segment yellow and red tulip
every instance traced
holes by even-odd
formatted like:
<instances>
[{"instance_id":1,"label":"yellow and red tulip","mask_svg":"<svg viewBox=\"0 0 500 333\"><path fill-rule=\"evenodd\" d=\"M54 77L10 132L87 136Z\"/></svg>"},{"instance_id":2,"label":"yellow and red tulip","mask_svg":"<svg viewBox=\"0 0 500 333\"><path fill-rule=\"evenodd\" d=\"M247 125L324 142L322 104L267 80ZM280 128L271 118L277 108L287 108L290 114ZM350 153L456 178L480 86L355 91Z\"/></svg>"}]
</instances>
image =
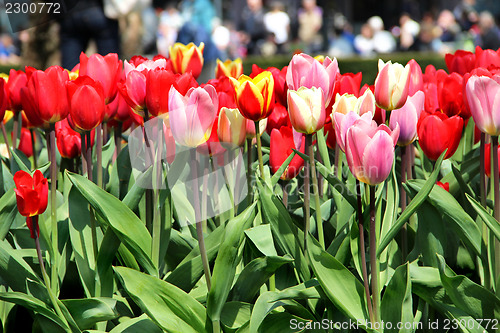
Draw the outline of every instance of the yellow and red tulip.
<instances>
[{"instance_id":1,"label":"yellow and red tulip","mask_svg":"<svg viewBox=\"0 0 500 333\"><path fill-rule=\"evenodd\" d=\"M204 61L203 54L204 46L203 42L197 47L193 42L186 45L180 43L176 43L169 48L169 53L173 68L175 73L183 74L187 72L191 72L196 79L200 74L202 70Z\"/></svg>"},{"instance_id":2,"label":"yellow and red tulip","mask_svg":"<svg viewBox=\"0 0 500 333\"><path fill-rule=\"evenodd\" d=\"M230 78L235 90L235 97L238 108L243 116L248 119L254 121L258 121L268 117L274 108L274 80L271 72L267 71L263 71L254 78L245 75L241 75L238 79Z\"/></svg>"},{"instance_id":3,"label":"yellow and red tulip","mask_svg":"<svg viewBox=\"0 0 500 333\"><path fill-rule=\"evenodd\" d=\"M217 59L217 66L215 70L215 77L218 78L226 76L229 77L237 78L243 74L243 67L241 58L236 58L238 59L232 60L229 59L223 62L221 60Z\"/></svg>"}]
</instances>

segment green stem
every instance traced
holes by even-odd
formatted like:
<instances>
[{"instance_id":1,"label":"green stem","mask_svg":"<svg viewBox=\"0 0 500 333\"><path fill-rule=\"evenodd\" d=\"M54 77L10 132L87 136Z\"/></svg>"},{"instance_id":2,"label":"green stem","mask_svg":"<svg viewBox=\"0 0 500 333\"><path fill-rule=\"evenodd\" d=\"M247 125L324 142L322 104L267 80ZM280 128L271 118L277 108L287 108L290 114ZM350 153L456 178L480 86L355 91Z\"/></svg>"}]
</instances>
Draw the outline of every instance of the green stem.
<instances>
[{"instance_id":1,"label":"green stem","mask_svg":"<svg viewBox=\"0 0 500 333\"><path fill-rule=\"evenodd\" d=\"M154 209L153 204L153 192L151 188L147 188L145 191L145 210L146 226L148 231L152 234L152 230L153 212ZM145 156L146 166L148 167L152 165L154 160L154 156L151 150L151 146L147 134L146 127L149 120L149 114L147 108L144 111L144 126L142 127L146 148L146 152Z\"/></svg>"},{"instance_id":2,"label":"green stem","mask_svg":"<svg viewBox=\"0 0 500 333\"><path fill-rule=\"evenodd\" d=\"M37 169L37 155L35 142L35 138L36 132L32 129L30 129L31 143L32 147L33 159L34 165L34 169ZM10 154L10 151L9 152Z\"/></svg>"},{"instance_id":3,"label":"green stem","mask_svg":"<svg viewBox=\"0 0 500 333\"><path fill-rule=\"evenodd\" d=\"M369 243L370 251L371 279L372 290L373 304L373 314L376 322L380 322L380 314L379 310L380 302L380 294L378 282L379 278L378 264L376 256L376 250L377 246L376 237L375 205L375 186L370 186L370 245Z\"/></svg>"},{"instance_id":4,"label":"green stem","mask_svg":"<svg viewBox=\"0 0 500 333\"><path fill-rule=\"evenodd\" d=\"M114 127L114 134L116 153L116 157L118 157L121 151L121 142L122 128L122 124L120 121L117 126Z\"/></svg>"},{"instance_id":5,"label":"green stem","mask_svg":"<svg viewBox=\"0 0 500 333\"><path fill-rule=\"evenodd\" d=\"M360 183L358 179L356 179L357 205L358 224L360 245L359 246L359 251L361 255L361 265L363 278L363 282L369 315L371 323L374 322L373 309L371 301L369 285L367 269L366 252L365 242L364 237L364 227L362 209L362 200Z\"/></svg>"},{"instance_id":6,"label":"green stem","mask_svg":"<svg viewBox=\"0 0 500 333\"><path fill-rule=\"evenodd\" d=\"M257 146L257 151L258 155L259 167L260 175L262 179L265 179L264 171L263 166L263 162L261 146L261 141L260 132L259 121L255 121L255 127Z\"/></svg>"},{"instance_id":7,"label":"green stem","mask_svg":"<svg viewBox=\"0 0 500 333\"><path fill-rule=\"evenodd\" d=\"M486 186L485 165L485 152L486 138L486 134L482 132L481 131L480 148L480 196L481 204L485 209L486 207L486 200L487 196L486 191ZM487 228L486 224L483 224L483 232L485 227L486 228Z\"/></svg>"},{"instance_id":8,"label":"green stem","mask_svg":"<svg viewBox=\"0 0 500 333\"><path fill-rule=\"evenodd\" d=\"M155 161L155 165L156 185L154 191L154 212L152 230L152 259L154 264L159 268L160 266L160 254L161 232L161 217L160 190L162 184L163 170L162 164L163 138L163 120L160 118L158 118L158 127L157 153Z\"/></svg>"},{"instance_id":9,"label":"green stem","mask_svg":"<svg viewBox=\"0 0 500 333\"><path fill-rule=\"evenodd\" d=\"M81 170L82 176L84 176L86 171L87 171L86 150L87 151L86 141L86 137L85 133L81 133L80 135L81 141L81 164L82 168Z\"/></svg>"},{"instance_id":10,"label":"green stem","mask_svg":"<svg viewBox=\"0 0 500 333\"><path fill-rule=\"evenodd\" d=\"M97 184L101 189L103 186L103 180L102 159L102 151L103 143L102 128L102 124L100 124L95 128L96 134L96 156L97 178Z\"/></svg>"},{"instance_id":11,"label":"green stem","mask_svg":"<svg viewBox=\"0 0 500 333\"><path fill-rule=\"evenodd\" d=\"M12 148L13 150L17 148L18 146L17 142L18 138L19 124L18 112L14 112L14 118L13 129L12 136L13 134L12 143Z\"/></svg>"},{"instance_id":12,"label":"green stem","mask_svg":"<svg viewBox=\"0 0 500 333\"><path fill-rule=\"evenodd\" d=\"M406 208L407 203L407 199L405 189L404 191L403 185L406 181L407 161L408 161L407 154L407 147L402 145L401 150L401 167L400 172L401 180L399 189L400 193L400 197L401 215ZM402 226L401 233L401 239L402 257L404 263L407 257L408 250L407 239L407 222Z\"/></svg>"},{"instance_id":13,"label":"green stem","mask_svg":"<svg viewBox=\"0 0 500 333\"><path fill-rule=\"evenodd\" d=\"M37 254L44 283L52 303L57 314L60 318L67 326L69 329L69 325L59 306L58 301L50 287L50 280L46 272L41 250L39 239L38 228L38 215L32 217L32 225L35 243L36 249Z\"/></svg>"},{"instance_id":14,"label":"green stem","mask_svg":"<svg viewBox=\"0 0 500 333\"><path fill-rule=\"evenodd\" d=\"M91 135L92 135L91 131L87 131L84 136L86 142L85 147L86 145L86 157L87 173L87 177L91 182L93 177L92 166L92 152ZM96 226L96 222L94 213L93 208L89 206L90 222L92 242L95 264L97 261L98 251L98 247ZM97 279L96 278L95 292L97 297L98 288L97 283Z\"/></svg>"},{"instance_id":15,"label":"green stem","mask_svg":"<svg viewBox=\"0 0 500 333\"><path fill-rule=\"evenodd\" d=\"M252 182L251 184L252 178L252 139L246 139L247 147L247 185L248 197L251 198L253 197Z\"/></svg>"},{"instance_id":16,"label":"green stem","mask_svg":"<svg viewBox=\"0 0 500 333\"><path fill-rule=\"evenodd\" d=\"M193 190L192 188L194 202L195 218L196 227L200 253L204 270L205 277L207 285L207 290L210 291L211 287L211 276L208 258L205 245L202 225L200 217L199 187L198 182L198 163L196 153L197 155L196 149L191 149L191 160L193 183Z\"/></svg>"},{"instance_id":17,"label":"green stem","mask_svg":"<svg viewBox=\"0 0 500 333\"><path fill-rule=\"evenodd\" d=\"M288 196L289 196L287 187L289 182L290 181L283 181L283 183L281 185L282 190L283 194L283 199L282 197L283 205L286 207L284 208L288 208Z\"/></svg>"},{"instance_id":18,"label":"green stem","mask_svg":"<svg viewBox=\"0 0 500 333\"><path fill-rule=\"evenodd\" d=\"M491 136L491 148L493 152L493 169L492 167L494 190L494 216L496 220L500 222L500 191L499 174L498 151L498 136ZM500 242L496 237L495 240L494 246L495 252L495 281L493 281L494 285L497 286L497 280L500 276Z\"/></svg>"},{"instance_id":19,"label":"green stem","mask_svg":"<svg viewBox=\"0 0 500 333\"><path fill-rule=\"evenodd\" d=\"M51 216L52 238L52 246L51 269L51 283L52 292L57 293L58 289L58 280L59 282L58 271L59 254L58 243L58 235L57 212L57 168L56 153L55 130L55 124L51 123L50 126L50 159L51 163L50 166L51 188Z\"/></svg>"},{"instance_id":20,"label":"green stem","mask_svg":"<svg viewBox=\"0 0 500 333\"><path fill-rule=\"evenodd\" d=\"M307 258L307 239L310 227L310 168L310 162L306 160L304 162L304 252ZM311 146L311 136L306 134L305 139L305 147L306 151L309 151L309 146Z\"/></svg>"},{"instance_id":21,"label":"green stem","mask_svg":"<svg viewBox=\"0 0 500 333\"><path fill-rule=\"evenodd\" d=\"M310 144L308 148L308 152L310 160L311 171L312 181L313 188L315 201L316 221L318 232L318 239L322 249L325 249L325 243L323 229L323 223L321 213L320 193L318 185L318 179L316 171L314 155L314 148L312 144ZM310 140L312 143L312 138L313 134L306 135L311 137Z\"/></svg>"},{"instance_id":22,"label":"green stem","mask_svg":"<svg viewBox=\"0 0 500 333\"><path fill-rule=\"evenodd\" d=\"M9 159L11 159L12 156L10 148L9 148L10 146L7 134L5 127L2 120L0 123L2 134L4 138L5 143L8 149L7 150Z\"/></svg>"}]
</instances>

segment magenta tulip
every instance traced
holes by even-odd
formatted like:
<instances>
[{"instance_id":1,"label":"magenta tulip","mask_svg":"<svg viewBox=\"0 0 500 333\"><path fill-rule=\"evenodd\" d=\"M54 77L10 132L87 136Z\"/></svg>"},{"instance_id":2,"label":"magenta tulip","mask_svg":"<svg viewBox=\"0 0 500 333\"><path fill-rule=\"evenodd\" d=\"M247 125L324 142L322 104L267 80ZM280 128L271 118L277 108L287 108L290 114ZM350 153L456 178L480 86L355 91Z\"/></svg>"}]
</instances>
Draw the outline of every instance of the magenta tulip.
<instances>
[{"instance_id":1,"label":"magenta tulip","mask_svg":"<svg viewBox=\"0 0 500 333\"><path fill-rule=\"evenodd\" d=\"M389 126L393 131L399 124L400 132L398 140L398 145L402 146L406 146L412 143L415 139L417 135L417 125L420 115L424 108L425 96L422 91L417 91L413 96L409 97L403 107L392 111L389 124Z\"/></svg>"},{"instance_id":2,"label":"magenta tulip","mask_svg":"<svg viewBox=\"0 0 500 333\"><path fill-rule=\"evenodd\" d=\"M387 178L391 171L394 159L394 148L397 142L399 134L399 125L392 131L385 125L381 125L377 127L375 123L368 124L363 121L357 121L353 126L348 129L346 140L346 155L349 168L353 175L360 181L370 185L376 185L382 183Z\"/></svg>"},{"instance_id":3,"label":"magenta tulip","mask_svg":"<svg viewBox=\"0 0 500 333\"><path fill-rule=\"evenodd\" d=\"M477 127L484 133L494 136L500 135L500 112L498 112L500 107L500 75L495 75L491 78L486 76L477 76L473 75L468 80L466 88L466 93L471 113Z\"/></svg>"},{"instance_id":4,"label":"magenta tulip","mask_svg":"<svg viewBox=\"0 0 500 333\"><path fill-rule=\"evenodd\" d=\"M218 103L218 98L215 88L211 85L205 85L204 87L190 88L184 97L173 87L170 88L168 105L169 111L169 117L172 134L176 142L181 145L194 148L206 142L210 136L213 123L217 115Z\"/></svg>"}]
</instances>

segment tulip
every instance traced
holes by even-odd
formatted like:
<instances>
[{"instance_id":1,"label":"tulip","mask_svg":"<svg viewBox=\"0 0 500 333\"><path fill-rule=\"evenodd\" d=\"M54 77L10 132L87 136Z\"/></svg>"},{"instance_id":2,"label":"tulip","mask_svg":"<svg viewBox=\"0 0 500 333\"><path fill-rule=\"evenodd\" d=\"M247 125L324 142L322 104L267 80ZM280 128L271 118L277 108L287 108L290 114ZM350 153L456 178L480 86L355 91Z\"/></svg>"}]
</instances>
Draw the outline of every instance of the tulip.
<instances>
[{"instance_id":1,"label":"tulip","mask_svg":"<svg viewBox=\"0 0 500 333\"><path fill-rule=\"evenodd\" d=\"M357 72L359 73L353 74L354 73L337 74L333 95L334 96L346 94L351 94L359 98L360 93L360 89L362 77L362 72Z\"/></svg>"},{"instance_id":2,"label":"tulip","mask_svg":"<svg viewBox=\"0 0 500 333\"><path fill-rule=\"evenodd\" d=\"M407 63L410 67L409 80L408 96L412 96L418 91L422 90L423 88L423 75L422 70L419 64L413 59L412 59Z\"/></svg>"},{"instance_id":3,"label":"tulip","mask_svg":"<svg viewBox=\"0 0 500 333\"><path fill-rule=\"evenodd\" d=\"M241 58L238 58L233 61L229 59L223 62L219 59L217 59L217 66L215 70L215 77L217 78L224 77L222 76L237 78L242 74L243 74L243 67Z\"/></svg>"},{"instance_id":4,"label":"tulip","mask_svg":"<svg viewBox=\"0 0 500 333\"><path fill-rule=\"evenodd\" d=\"M252 66L252 72L250 75L251 78L253 78L259 74L264 71L268 71L272 73L273 78L274 82L274 91L276 102L286 106L287 100L287 93L288 87L286 81L286 76L288 67L284 66L281 70L275 67L269 67L265 70L261 68L254 64Z\"/></svg>"},{"instance_id":5,"label":"tulip","mask_svg":"<svg viewBox=\"0 0 500 333\"><path fill-rule=\"evenodd\" d=\"M327 118L324 128L324 135L325 133L327 147L331 149L335 149L337 141L336 142L336 137L335 128L331 118Z\"/></svg>"},{"instance_id":6,"label":"tulip","mask_svg":"<svg viewBox=\"0 0 500 333\"><path fill-rule=\"evenodd\" d=\"M56 131L57 147L61 156L70 159L75 158L81 154L81 135L77 132L72 129L69 124L67 118L60 122L56 123L55 128Z\"/></svg>"},{"instance_id":7,"label":"tulip","mask_svg":"<svg viewBox=\"0 0 500 333\"><path fill-rule=\"evenodd\" d=\"M68 99L70 103L70 115L76 127L83 131L90 131L102 123L104 117L105 107L105 95L101 83L87 76L79 76L77 80L67 82Z\"/></svg>"},{"instance_id":8,"label":"tulip","mask_svg":"<svg viewBox=\"0 0 500 333\"><path fill-rule=\"evenodd\" d=\"M227 144L222 145L218 135L218 117L216 116L214 120L210 131L210 135L207 141L197 146L196 151L201 154L212 157L217 157L216 160L223 163L224 161L224 154L223 154L226 150L226 148L234 148L234 146ZM175 146L175 140L173 140L174 144Z\"/></svg>"},{"instance_id":9,"label":"tulip","mask_svg":"<svg viewBox=\"0 0 500 333\"><path fill-rule=\"evenodd\" d=\"M126 78L131 71L146 72L150 70L159 69L170 69L169 64L165 58L161 58L150 60L144 57L134 56L131 60L131 62L125 61L124 64L124 75Z\"/></svg>"},{"instance_id":10,"label":"tulip","mask_svg":"<svg viewBox=\"0 0 500 333\"><path fill-rule=\"evenodd\" d=\"M491 170L491 144L486 144L485 147L485 156L484 160L485 174L489 177L491 178L492 177ZM499 145L498 150L500 152L500 147ZM499 163L500 161L500 154L499 155Z\"/></svg>"},{"instance_id":11,"label":"tulip","mask_svg":"<svg viewBox=\"0 0 500 333\"><path fill-rule=\"evenodd\" d=\"M347 151L346 150L346 137L348 130L356 121L360 120L368 124L372 124L372 113L368 112L360 116L355 112L351 111L346 115L339 113L332 113L331 117L335 129L336 141L343 152Z\"/></svg>"},{"instance_id":12,"label":"tulip","mask_svg":"<svg viewBox=\"0 0 500 333\"><path fill-rule=\"evenodd\" d=\"M181 95L173 86L169 92L169 117L172 134L176 142L187 147L196 147L207 141L210 136L213 123L216 117L218 105L217 94L213 86L207 85L203 87L190 88L185 96Z\"/></svg>"},{"instance_id":13,"label":"tulip","mask_svg":"<svg viewBox=\"0 0 500 333\"><path fill-rule=\"evenodd\" d=\"M323 98L323 93L321 89L313 87L312 88L300 87L297 91L291 90L288 91L288 109L291 123L295 130L301 133L308 134L312 134L323 128L326 116L325 105Z\"/></svg>"},{"instance_id":14,"label":"tulip","mask_svg":"<svg viewBox=\"0 0 500 333\"><path fill-rule=\"evenodd\" d=\"M399 124L400 132L398 140L398 145L402 146L406 146L412 143L415 139L417 135L417 123L424 106L425 97L423 91L418 91L416 94L408 98L405 104L402 108L393 110L389 122L389 126L393 131Z\"/></svg>"},{"instance_id":15,"label":"tulip","mask_svg":"<svg viewBox=\"0 0 500 333\"><path fill-rule=\"evenodd\" d=\"M31 133L29 129L23 127L22 129L21 127L21 134L19 144L17 148L22 152L23 152L25 156L29 158L29 157L33 156L33 152L32 137ZM11 131L11 138L13 137L13 133Z\"/></svg>"},{"instance_id":16,"label":"tulip","mask_svg":"<svg viewBox=\"0 0 500 333\"><path fill-rule=\"evenodd\" d=\"M220 111L218 121L218 126L217 131L218 137L220 142L234 145L235 146L241 146L244 144L246 136L246 127L247 119L242 116L238 109L235 108L231 109L224 107Z\"/></svg>"},{"instance_id":17,"label":"tulip","mask_svg":"<svg viewBox=\"0 0 500 333\"><path fill-rule=\"evenodd\" d=\"M246 131L246 139L255 139L256 137L256 131L255 122L247 119L246 124L246 128L245 133ZM263 136L262 135L266 129L268 120L267 118L260 121L259 122L259 136Z\"/></svg>"},{"instance_id":18,"label":"tulip","mask_svg":"<svg viewBox=\"0 0 500 333\"><path fill-rule=\"evenodd\" d=\"M22 216L29 217L41 214L46 210L48 201L48 182L46 178L44 178L40 170L36 170L33 177L28 173L22 170L15 173L14 180L16 186L15 191L18 209Z\"/></svg>"},{"instance_id":19,"label":"tulip","mask_svg":"<svg viewBox=\"0 0 500 333\"><path fill-rule=\"evenodd\" d=\"M359 114L360 113L356 111L356 105L358 101L357 97L353 94L348 94L346 93L342 95L336 95L335 102L332 107L331 109L332 113L338 112L339 113L346 114L352 111L354 111Z\"/></svg>"},{"instance_id":20,"label":"tulip","mask_svg":"<svg viewBox=\"0 0 500 333\"><path fill-rule=\"evenodd\" d=\"M375 98L378 106L388 111L402 107L406 101L408 94L409 86L410 82L409 78L410 72L410 65L408 64L404 67L400 64L389 61L386 63L379 59L378 68L379 66L379 71L375 81Z\"/></svg>"},{"instance_id":21,"label":"tulip","mask_svg":"<svg viewBox=\"0 0 500 333\"><path fill-rule=\"evenodd\" d=\"M449 183L447 182L443 183L439 181L437 181L436 184L438 186L449 192Z\"/></svg>"},{"instance_id":22,"label":"tulip","mask_svg":"<svg viewBox=\"0 0 500 333\"><path fill-rule=\"evenodd\" d=\"M299 148L295 145L292 128L283 126L279 129L273 129L271 133L270 144L269 162L272 173L276 173L285 161L292 153L294 148L304 153L305 149L305 141L303 139ZM289 180L295 178L299 173L303 167L304 161L299 155L295 155L288 166L280 177L283 180Z\"/></svg>"},{"instance_id":23,"label":"tulip","mask_svg":"<svg viewBox=\"0 0 500 333\"><path fill-rule=\"evenodd\" d=\"M373 105L375 111L372 111L373 115L373 120L378 124L385 124L386 120L386 110L381 108L376 105L374 93L374 85L370 85L366 84L361 87L360 92L361 96L368 92L366 91L370 89L370 93L365 97L369 97L370 103L368 104L370 107ZM367 108L366 110L371 112L371 110Z\"/></svg>"},{"instance_id":24,"label":"tulip","mask_svg":"<svg viewBox=\"0 0 500 333\"><path fill-rule=\"evenodd\" d=\"M0 78L0 121L3 121L8 104L8 95L6 89L6 84L4 80Z\"/></svg>"},{"instance_id":25,"label":"tulip","mask_svg":"<svg viewBox=\"0 0 500 333\"><path fill-rule=\"evenodd\" d=\"M445 55L445 62L447 66L449 73L456 72L461 75L465 75L467 73L471 71L475 68L476 57L474 53L469 51L462 50L458 50L453 54L449 53Z\"/></svg>"},{"instance_id":26,"label":"tulip","mask_svg":"<svg viewBox=\"0 0 500 333\"><path fill-rule=\"evenodd\" d=\"M417 125L417 132L420 146L428 158L435 161L443 153L445 149L448 149L444 158L446 159L452 156L455 152L459 144L461 138L463 126L463 120L460 116L447 117L444 113L438 112L431 114L422 114Z\"/></svg>"},{"instance_id":27,"label":"tulip","mask_svg":"<svg viewBox=\"0 0 500 333\"><path fill-rule=\"evenodd\" d=\"M443 70L439 70L437 74L438 80L438 92L439 106L442 112L450 117L455 115L459 115L466 120L469 117L464 117L463 113L465 109L463 96L462 95L462 91L463 79L461 75L457 73L446 74Z\"/></svg>"},{"instance_id":28,"label":"tulip","mask_svg":"<svg viewBox=\"0 0 500 333\"><path fill-rule=\"evenodd\" d=\"M118 89L122 96L135 113L142 117L145 115L144 109L146 105L145 99L146 97L146 78L145 73L133 70L125 77L127 78L123 81L118 83Z\"/></svg>"},{"instance_id":29,"label":"tulip","mask_svg":"<svg viewBox=\"0 0 500 333\"><path fill-rule=\"evenodd\" d=\"M22 88L26 86L28 81L28 77L26 73L21 70L17 70L11 69L9 73L8 81L6 83L5 87L7 94L8 99L8 103L7 108L15 113L19 112L23 109L21 91Z\"/></svg>"},{"instance_id":30,"label":"tulip","mask_svg":"<svg viewBox=\"0 0 500 333\"><path fill-rule=\"evenodd\" d=\"M204 61L203 56L204 44L203 42L197 47L194 43L190 43L186 45L180 43L176 43L169 48L169 53L173 68L174 72L178 73L183 74L187 72L191 72L196 79L201 73Z\"/></svg>"},{"instance_id":31,"label":"tulip","mask_svg":"<svg viewBox=\"0 0 500 333\"><path fill-rule=\"evenodd\" d=\"M489 49L487 49L483 50L481 47L477 46L475 50L475 54L476 58L475 67L477 68L481 67L485 68L489 70L500 68L500 55L497 51Z\"/></svg>"},{"instance_id":32,"label":"tulip","mask_svg":"<svg viewBox=\"0 0 500 333\"><path fill-rule=\"evenodd\" d=\"M254 79L242 74L238 79L230 78L235 90L235 97L238 108L244 117L253 121L258 121L268 117L274 108L274 82L272 74L268 71L265 71L257 75Z\"/></svg>"},{"instance_id":33,"label":"tulip","mask_svg":"<svg viewBox=\"0 0 500 333\"><path fill-rule=\"evenodd\" d=\"M500 75L496 75L491 78L484 76L471 76L467 83L466 90L467 98L472 116L477 127L484 133L494 136L498 136L500 133L500 114L498 109L500 105Z\"/></svg>"},{"instance_id":34,"label":"tulip","mask_svg":"<svg viewBox=\"0 0 500 333\"><path fill-rule=\"evenodd\" d=\"M80 56L80 60L79 75L82 76L86 75L90 77L101 84L103 88L105 99L105 103L107 104L113 100L117 93L117 83L121 76L122 68L122 62L116 53L111 53L105 56L98 54L94 54L88 57L82 52Z\"/></svg>"},{"instance_id":35,"label":"tulip","mask_svg":"<svg viewBox=\"0 0 500 333\"><path fill-rule=\"evenodd\" d=\"M348 131L346 137L346 155L348 164L351 172L358 180L369 185L376 185L382 183L387 178L391 171L394 159L394 148L397 142L399 134L399 129L398 125L392 132L386 125L380 125L377 127L375 123L368 124L363 121L357 121Z\"/></svg>"},{"instance_id":36,"label":"tulip","mask_svg":"<svg viewBox=\"0 0 500 333\"><path fill-rule=\"evenodd\" d=\"M485 76L492 77L493 75L491 72L483 68L476 68L469 72L467 73L463 76L462 87L463 106L464 106L463 110L461 114L462 118L467 119L468 119L472 116L467 98L467 94L466 89L468 81L469 80L471 76ZM477 125L475 128L477 129Z\"/></svg>"},{"instance_id":37,"label":"tulip","mask_svg":"<svg viewBox=\"0 0 500 333\"><path fill-rule=\"evenodd\" d=\"M325 57L323 63L306 54L302 53L293 56L289 64L286 76L286 78L288 89L298 91L300 87L310 88L314 87L321 88L323 96L323 100L325 107L329 105L332 98L335 86L335 81L339 72L338 64L336 59L331 60L329 57Z\"/></svg>"},{"instance_id":38,"label":"tulip","mask_svg":"<svg viewBox=\"0 0 500 333\"><path fill-rule=\"evenodd\" d=\"M277 130L283 126L291 126L290 122L288 112L286 107L279 103L275 103L274 109L270 116L267 119L267 125L266 130L269 135L275 127Z\"/></svg>"}]
</instances>

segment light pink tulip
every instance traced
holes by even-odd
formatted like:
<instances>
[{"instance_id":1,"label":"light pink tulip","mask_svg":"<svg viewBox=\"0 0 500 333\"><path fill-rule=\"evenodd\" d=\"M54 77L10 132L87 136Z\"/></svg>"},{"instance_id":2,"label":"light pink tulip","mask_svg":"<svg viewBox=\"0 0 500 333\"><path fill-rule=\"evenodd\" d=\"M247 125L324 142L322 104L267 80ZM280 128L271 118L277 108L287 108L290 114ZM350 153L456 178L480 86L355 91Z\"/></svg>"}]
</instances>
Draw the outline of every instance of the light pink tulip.
<instances>
[{"instance_id":1,"label":"light pink tulip","mask_svg":"<svg viewBox=\"0 0 500 333\"><path fill-rule=\"evenodd\" d=\"M417 133L417 125L420 115L424 108L425 96L422 91L417 91L414 95L408 98L405 104L402 108L393 110L390 119L389 126L393 131L399 124L400 132L398 141L398 145L402 146L406 146L412 143L416 139Z\"/></svg>"},{"instance_id":2,"label":"light pink tulip","mask_svg":"<svg viewBox=\"0 0 500 333\"><path fill-rule=\"evenodd\" d=\"M349 168L353 175L360 181L370 185L376 185L382 183L387 178L391 171L394 159L394 148L398 139L399 133L399 125L392 131L385 125L381 125L377 127L374 123L369 124L363 121L358 121L348 129L346 140L346 155Z\"/></svg>"},{"instance_id":3,"label":"light pink tulip","mask_svg":"<svg viewBox=\"0 0 500 333\"><path fill-rule=\"evenodd\" d=\"M156 60L149 60L149 59L143 62L136 66L132 63L130 63L126 60L125 59L124 66L124 73L126 77L131 71L137 71L141 72L145 70L147 71L156 69L157 68L163 69L167 68L167 64L166 59L162 58L160 58Z\"/></svg>"},{"instance_id":4,"label":"light pink tulip","mask_svg":"<svg viewBox=\"0 0 500 333\"><path fill-rule=\"evenodd\" d=\"M362 121L368 124L374 123L376 127L376 123L372 120L373 116L373 112L367 112L360 117L356 112L352 111L345 115L337 112L331 114L332 120L335 126L336 141L343 152L345 152L346 137L348 129L357 121Z\"/></svg>"},{"instance_id":5,"label":"light pink tulip","mask_svg":"<svg viewBox=\"0 0 500 333\"><path fill-rule=\"evenodd\" d=\"M409 82L410 65L408 64L404 67L398 63L391 63L391 61L385 63L380 59L378 64L379 70L375 83L375 99L378 106L383 109L390 111L402 107L406 101L408 94L409 86L410 80Z\"/></svg>"},{"instance_id":6,"label":"light pink tulip","mask_svg":"<svg viewBox=\"0 0 500 333\"><path fill-rule=\"evenodd\" d=\"M311 88L314 87L322 89L325 106L328 106L333 96L336 77L339 72L338 63L335 57L333 60L326 56L323 63L306 54L303 53L293 56L288 66L286 78L288 89L297 91L301 87Z\"/></svg>"},{"instance_id":7,"label":"light pink tulip","mask_svg":"<svg viewBox=\"0 0 500 333\"><path fill-rule=\"evenodd\" d=\"M170 89L168 106L169 110L169 117L172 134L176 142L181 145L194 148L206 142L210 136L213 123L217 115L218 103L218 98L215 89L212 85L205 85L204 87L190 88L184 97L173 87Z\"/></svg>"},{"instance_id":8,"label":"light pink tulip","mask_svg":"<svg viewBox=\"0 0 500 333\"><path fill-rule=\"evenodd\" d=\"M478 76L474 75L469 78L466 87L466 93L471 113L475 123L479 130L487 134L494 136L500 135L500 75L495 75L491 78L484 76Z\"/></svg>"},{"instance_id":9,"label":"light pink tulip","mask_svg":"<svg viewBox=\"0 0 500 333\"><path fill-rule=\"evenodd\" d=\"M336 112L344 114L346 114L354 110L357 114L355 107L358 100L356 96L352 94L344 93L346 94L341 95L337 94L335 98L335 102L332 107L332 113L336 113Z\"/></svg>"},{"instance_id":10,"label":"light pink tulip","mask_svg":"<svg viewBox=\"0 0 500 333\"><path fill-rule=\"evenodd\" d=\"M314 87L310 88L300 87L298 91L288 90L287 96L288 110L291 124L296 131L306 134L312 134L324 127L326 115L325 106L321 89Z\"/></svg>"}]
</instances>

